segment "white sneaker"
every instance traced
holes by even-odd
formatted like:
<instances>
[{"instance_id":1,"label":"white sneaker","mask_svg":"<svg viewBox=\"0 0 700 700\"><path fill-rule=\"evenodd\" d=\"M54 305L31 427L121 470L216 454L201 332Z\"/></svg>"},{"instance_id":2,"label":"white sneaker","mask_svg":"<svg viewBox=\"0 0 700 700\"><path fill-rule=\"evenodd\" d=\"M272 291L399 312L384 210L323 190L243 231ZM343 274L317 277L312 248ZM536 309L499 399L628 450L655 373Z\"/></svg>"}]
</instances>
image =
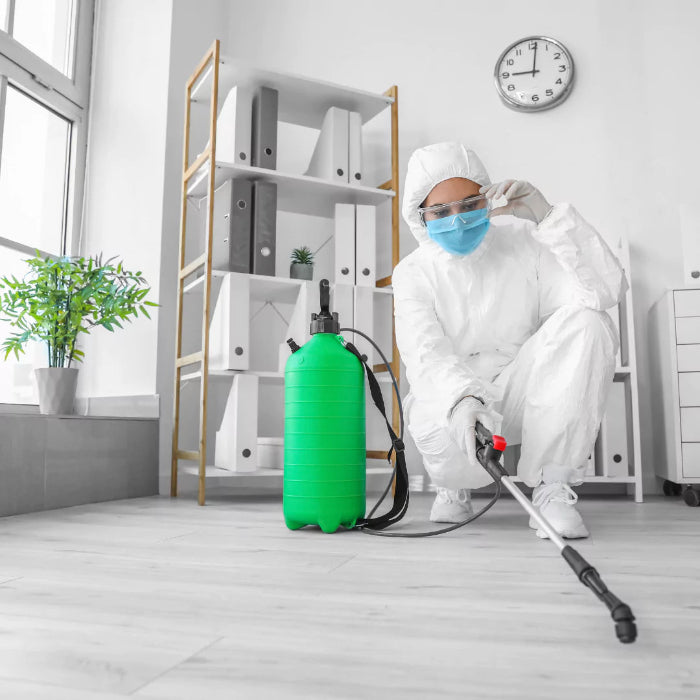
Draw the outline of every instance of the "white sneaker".
<instances>
[{"instance_id":1,"label":"white sneaker","mask_svg":"<svg viewBox=\"0 0 700 700\"><path fill-rule=\"evenodd\" d=\"M459 523L470 517L473 513L470 491L467 489L461 489L454 491L439 487L437 490L437 495L433 504L430 515L431 522Z\"/></svg>"},{"instance_id":2,"label":"white sneaker","mask_svg":"<svg viewBox=\"0 0 700 700\"><path fill-rule=\"evenodd\" d=\"M579 497L568 484L558 481L553 483L541 484L534 489L532 497L532 502L562 538L588 538L589 533L581 516L575 507ZM548 535L542 530L538 528L537 522L531 517L529 523L529 527L536 530L538 538L547 539Z\"/></svg>"}]
</instances>

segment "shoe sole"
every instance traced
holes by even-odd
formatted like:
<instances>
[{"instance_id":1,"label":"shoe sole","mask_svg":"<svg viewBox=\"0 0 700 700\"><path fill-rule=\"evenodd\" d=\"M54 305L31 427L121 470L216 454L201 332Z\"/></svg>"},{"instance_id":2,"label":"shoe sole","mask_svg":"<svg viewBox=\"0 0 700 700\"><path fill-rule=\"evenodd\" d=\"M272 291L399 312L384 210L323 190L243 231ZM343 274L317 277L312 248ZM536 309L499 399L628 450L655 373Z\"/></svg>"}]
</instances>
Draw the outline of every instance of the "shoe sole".
<instances>
[{"instance_id":1,"label":"shoe sole","mask_svg":"<svg viewBox=\"0 0 700 700\"><path fill-rule=\"evenodd\" d=\"M567 539L580 539L589 537L589 532L585 526L577 530L566 533L559 532L560 537ZM529 518L529 528L536 530L537 537L541 539L549 539L549 536L544 531L540 529L534 518Z\"/></svg>"},{"instance_id":2,"label":"shoe sole","mask_svg":"<svg viewBox=\"0 0 700 700\"><path fill-rule=\"evenodd\" d=\"M587 529L583 529L575 532L565 533L559 533L560 537L567 539L581 539L589 537L589 533ZM549 535L546 534L543 530L537 529L536 532L536 536L541 539L549 539Z\"/></svg>"}]
</instances>

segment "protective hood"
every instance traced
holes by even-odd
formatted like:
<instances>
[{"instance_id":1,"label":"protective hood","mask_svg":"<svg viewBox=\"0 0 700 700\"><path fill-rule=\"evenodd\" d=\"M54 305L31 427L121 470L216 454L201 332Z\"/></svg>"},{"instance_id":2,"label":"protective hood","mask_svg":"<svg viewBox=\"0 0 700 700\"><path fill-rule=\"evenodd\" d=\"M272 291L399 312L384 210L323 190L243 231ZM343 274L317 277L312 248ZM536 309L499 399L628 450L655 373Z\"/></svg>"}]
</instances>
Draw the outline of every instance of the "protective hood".
<instances>
[{"instance_id":1,"label":"protective hood","mask_svg":"<svg viewBox=\"0 0 700 700\"><path fill-rule=\"evenodd\" d=\"M483 186L492 184L482 163L476 154L460 143L446 142L430 145L414 151L409 160L404 186L404 194L402 208L402 214L416 240L421 243L430 239L420 219L418 208L428 194L436 185L445 180L457 177L466 178Z\"/></svg>"}]
</instances>

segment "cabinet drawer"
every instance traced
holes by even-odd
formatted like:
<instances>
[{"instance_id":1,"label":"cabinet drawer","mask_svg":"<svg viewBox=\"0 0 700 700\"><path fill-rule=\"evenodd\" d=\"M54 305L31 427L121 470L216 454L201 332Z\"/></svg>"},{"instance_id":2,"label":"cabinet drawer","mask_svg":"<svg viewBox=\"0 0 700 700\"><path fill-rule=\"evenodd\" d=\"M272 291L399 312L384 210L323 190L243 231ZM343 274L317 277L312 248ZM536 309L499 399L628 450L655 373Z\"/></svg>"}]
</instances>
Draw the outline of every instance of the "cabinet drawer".
<instances>
[{"instance_id":1,"label":"cabinet drawer","mask_svg":"<svg viewBox=\"0 0 700 700\"><path fill-rule=\"evenodd\" d=\"M674 299L675 317L700 316L700 290L674 290Z\"/></svg>"},{"instance_id":2,"label":"cabinet drawer","mask_svg":"<svg viewBox=\"0 0 700 700\"><path fill-rule=\"evenodd\" d=\"M700 407L700 372L684 372L686 373L678 373L680 404L682 406L691 406Z\"/></svg>"},{"instance_id":3,"label":"cabinet drawer","mask_svg":"<svg viewBox=\"0 0 700 700\"><path fill-rule=\"evenodd\" d=\"M695 344L691 345L677 345L677 363L679 372L700 372L700 344Z\"/></svg>"},{"instance_id":4,"label":"cabinet drawer","mask_svg":"<svg viewBox=\"0 0 700 700\"><path fill-rule=\"evenodd\" d=\"M680 409L681 413L681 438L682 442L700 442L700 407L685 407Z\"/></svg>"},{"instance_id":5,"label":"cabinet drawer","mask_svg":"<svg viewBox=\"0 0 700 700\"><path fill-rule=\"evenodd\" d=\"M677 344L696 344L700 343L700 317L687 317L685 318L678 318L675 320L676 326L676 334Z\"/></svg>"},{"instance_id":6,"label":"cabinet drawer","mask_svg":"<svg viewBox=\"0 0 700 700\"><path fill-rule=\"evenodd\" d=\"M682 472L684 478L700 478L700 443L682 443L682 457L683 465Z\"/></svg>"}]
</instances>

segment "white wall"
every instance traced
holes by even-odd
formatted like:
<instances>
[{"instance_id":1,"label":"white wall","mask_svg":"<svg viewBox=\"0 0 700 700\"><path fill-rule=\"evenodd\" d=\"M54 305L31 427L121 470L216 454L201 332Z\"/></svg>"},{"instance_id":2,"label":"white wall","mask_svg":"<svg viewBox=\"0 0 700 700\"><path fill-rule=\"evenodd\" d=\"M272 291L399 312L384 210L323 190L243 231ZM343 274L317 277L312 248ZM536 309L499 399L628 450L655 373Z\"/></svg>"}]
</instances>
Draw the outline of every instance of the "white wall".
<instances>
[{"instance_id":1,"label":"white wall","mask_svg":"<svg viewBox=\"0 0 700 700\"><path fill-rule=\"evenodd\" d=\"M700 23L700 5L689 0L672 0L662 6L648 0L604 0L574 3L549 0L478 2L471 0L442 0L436 3L367 0L335 1L234 0L230 5L231 18L225 51L263 66L376 91L398 84L401 183L410 152L433 141L459 140L479 151L494 180L515 177L533 181L550 201L571 201L610 243L625 235L630 243L639 374L643 448L647 486L654 486L652 458L647 328L647 310L667 286L679 284L683 276L678 210L696 200L700 140L694 138L696 114L700 113L700 92L687 88L696 52L695 34ZM507 44L534 33L558 38L572 51L578 76L569 101L554 110L537 114L519 114L501 105L492 78L495 61ZM402 221L401 254L406 255L416 245Z\"/></svg>"},{"instance_id":2,"label":"white wall","mask_svg":"<svg viewBox=\"0 0 700 700\"><path fill-rule=\"evenodd\" d=\"M700 106L700 93L686 87L695 61L695 29L700 21L700 6L690 0L671 0L661 7L649 0L602 0L576 3L547 0L485 2L446 0L430 4L392 0L294 0L214 0L204 3L187 0L173 2L172 33L166 18L171 2L105 2L99 24L93 130L88 221L89 241L123 254L128 263L140 261L162 302L157 325L140 323L104 344L105 357L119 357L111 373L86 371L86 386L96 393L153 393L161 393L161 476L169 473L173 352L184 81L213 39L221 38L223 52L266 67L376 91L399 85L401 183L408 158L414 149L440 140L461 140L479 151L494 180L513 176L532 180L551 201L572 201L610 243L625 234L631 246L640 384L643 447L648 485L653 485L648 369L647 311L667 286L682 282L679 210L693 211L700 141L690 137ZM578 80L569 101L552 111L531 115L518 114L501 105L492 82L493 65L504 46L529 34L546 34L562 40L574 54ZM401 253L406 254L416 245L402 222ZM379 183L384 168L375 168Z\"/></svg>"},{"instance_id":3,"label":"white wall","mask_svg":"<svg viewBox=\"0 0 700 700\"><path fill-rule=\"evenodd\" d=\"M165 157L172 0L118 0L102 0L98 2L95 24L90 126L85 199L85 213L81 251L88 256L103 252L105 259L117 254L129 270L142 272L152 288L151 300L158 301L161 270L160 241L163 223L164 161ZM158 309L153 309L151 322L140 316L115 334L96 328L83 344L86 358L81 370L78 394L86 396L108 396L156 393Z\"/></svg>"}]
</instances>

